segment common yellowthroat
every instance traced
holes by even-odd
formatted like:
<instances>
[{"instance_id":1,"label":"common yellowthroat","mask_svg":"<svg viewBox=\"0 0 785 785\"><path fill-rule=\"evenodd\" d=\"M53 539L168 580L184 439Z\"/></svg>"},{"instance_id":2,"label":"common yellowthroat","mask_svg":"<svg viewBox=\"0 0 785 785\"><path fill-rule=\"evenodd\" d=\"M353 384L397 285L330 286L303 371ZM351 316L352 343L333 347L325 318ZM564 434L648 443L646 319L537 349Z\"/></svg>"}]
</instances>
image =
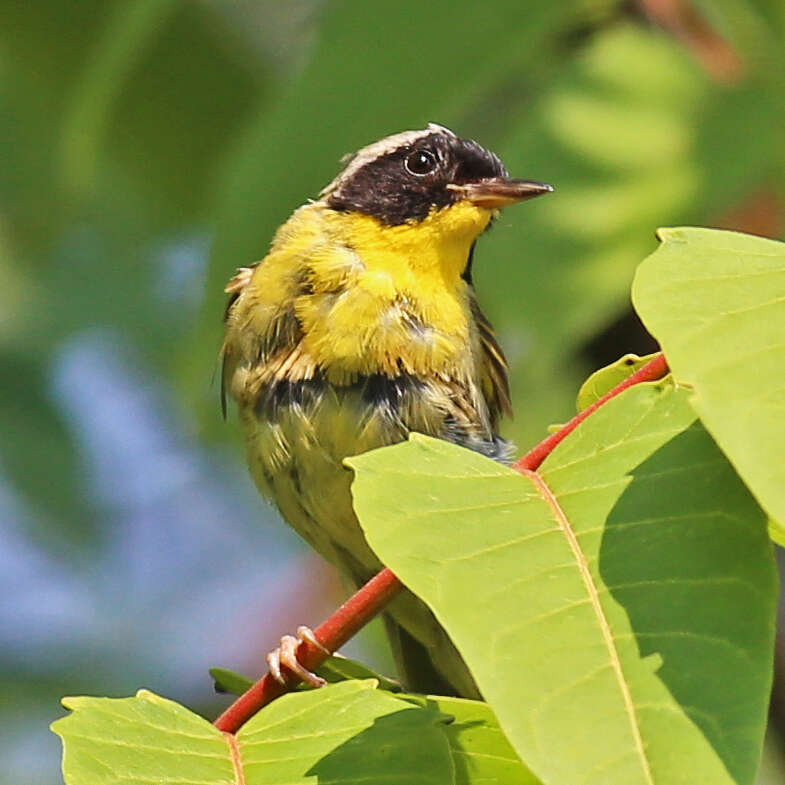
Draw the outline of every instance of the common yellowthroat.
<instances>
[{"instance_id":1,"label":"common yellowthroat","mask_svg":"<svg viewBox=\"0 0 785 785\"><path fill-rule=\"evenodd\" d=\"M471 278L474 244L503 207L552 191L548 184L511 178L497 155L437 124L424 129L394 134L357 151L317 199L301 206L277 232L268 255L260 263L240 269L225 289L230 295L225 321L223 387L237 402L245 434L250 471L263 494L273 499L289 524L358 587L382 567L366 543L351 506L351 473L342 463L344 458L406 439L411 430L441 438L503 462L511 459L512 446L496 434L500 415L511 413L506 360L476 300ZM425 605L406 591L391 603L385 615L392 648L409 689L477 698L477 688L457 651Z\"/></svg>"}]
</instances>

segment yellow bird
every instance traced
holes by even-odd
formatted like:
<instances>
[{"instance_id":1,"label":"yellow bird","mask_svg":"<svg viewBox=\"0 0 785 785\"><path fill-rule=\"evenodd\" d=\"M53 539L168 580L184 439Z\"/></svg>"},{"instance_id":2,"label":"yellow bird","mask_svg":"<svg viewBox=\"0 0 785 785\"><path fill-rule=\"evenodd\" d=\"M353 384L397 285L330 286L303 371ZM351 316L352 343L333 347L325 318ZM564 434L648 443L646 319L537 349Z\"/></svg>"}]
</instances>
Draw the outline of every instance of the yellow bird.
<instances>
[{"instance_id":1,"label":"yellow bird","mask_svg":"<svg viewBox=\"0 0 785 785\"><path fill-rule=\"evenodd\" d=\"M505 358L475 297L471 274L474 245L502 207L552 191L548 184L511 178L497 155L437 124L396 134L361 149L346 160L344 168L316 199L298 208L276 234L268 255L258 264L240 269L225 289L230 296L225 319L223 387L239 405L251 473L262 493L275 501L283 517L311 545L358 587L383 567L365 542L351 505L351 473L342 463L346 457L405 440L412 430L441 438L506 463L512 456L512 446L496 434L500 415L511 413ZM415 691L478 697L476 686L452 642L423 603L406 591L392 602L385 614L392 647L407 687ZM283 662L297 670L290 647Z\"/></svg>"}]
</instances>

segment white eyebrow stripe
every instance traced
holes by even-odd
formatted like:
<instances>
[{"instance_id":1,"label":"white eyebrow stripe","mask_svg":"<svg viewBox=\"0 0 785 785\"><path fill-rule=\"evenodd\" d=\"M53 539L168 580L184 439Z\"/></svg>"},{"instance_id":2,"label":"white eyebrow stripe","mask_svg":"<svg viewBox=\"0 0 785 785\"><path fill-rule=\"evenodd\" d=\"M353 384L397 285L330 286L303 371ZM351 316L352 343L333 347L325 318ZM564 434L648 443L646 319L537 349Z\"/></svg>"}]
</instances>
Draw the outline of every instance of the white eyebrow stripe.
<instances>
[{"instance_id":1,"label":"white eyebrow stripe","mask_svg":"<svg viewBox=\"0 0 785 785\"><path fill-rule=\"evenodd\" d=\"M453 137L457 136L449 129L435 123L429 123L426 129L405 131L384 138L362 148L352 156L346 167L320 192L319 196L323 198L337 193L341 185L353 177L356 172L370 162L390 153L401 147L410 145L422 138L438 133L442 133Z\"/></svg>"}]
</instances>

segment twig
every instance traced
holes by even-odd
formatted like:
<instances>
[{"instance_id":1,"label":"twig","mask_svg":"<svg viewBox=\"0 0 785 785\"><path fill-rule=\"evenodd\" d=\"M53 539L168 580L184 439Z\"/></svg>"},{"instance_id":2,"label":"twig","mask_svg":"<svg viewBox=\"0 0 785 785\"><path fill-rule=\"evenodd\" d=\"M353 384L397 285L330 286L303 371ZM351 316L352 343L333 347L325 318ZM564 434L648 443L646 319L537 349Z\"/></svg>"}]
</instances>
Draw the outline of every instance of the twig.
<instances>
[{"instance_id":1,"label":"twig","mask_svg":"<svg viewBox=\"0 0 785 785\"><path fill-rule=\"evenodd\" d=\"M306 640L300 642L296 652L297 659L307 669L312 671L328 658L328 653L338 650L375 616L403 587L390 570L385 568L369 581L322 624L314 630L315 637L327 651L322 650ZM280 683L267 673L224 711L214 723L215 727L224 732L234 733L252 716L265 705L294 687L300 680L295 674L282 667L282 672L286 680L286 685Z\"/></svg>"},{"instance_id":2,"label":"twig","mask_svg":"<svg viewBox=\"0 0 785 785\"><path fill-rule=\"evenodd\" d=\"M664 356L660 353L647 363L595 402L582 411L557 431L546 438L511 466L517 471L535 471L558 444L589 416L608 401L630 387L643 382L654 381L666 375L669 370Z\"/></svg>"}]
</instances>

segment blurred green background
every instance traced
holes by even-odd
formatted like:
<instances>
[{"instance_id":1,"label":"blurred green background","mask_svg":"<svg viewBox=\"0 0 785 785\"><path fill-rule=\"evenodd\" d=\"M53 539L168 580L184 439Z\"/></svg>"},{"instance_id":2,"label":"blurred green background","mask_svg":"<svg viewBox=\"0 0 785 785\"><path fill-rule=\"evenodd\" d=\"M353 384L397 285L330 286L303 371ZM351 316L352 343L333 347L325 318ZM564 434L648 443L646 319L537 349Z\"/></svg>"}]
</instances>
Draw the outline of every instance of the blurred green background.
<instances>
[{"instance_id":1,"label":"blurred green background","mask_svg":"<svg viewBox=\"0 0 785 785\"><path fill-rule=\"evenodd\" d=\"M237 424L220 420L215 372L221 338L222 286L237 267L263 257L275 227L334 175L340 156L383 135L437 121L498 151L513 174L554 183L555 195L506 212L478 249L474 279L510 360L516 417L506 431L523 448L543 437L547 425L572 416L576 389L587 372L629 350L650 351L651 342L628 308L633 268L654 246L658 225L702 224L782 237L785 227L785 6L783 0L561 0L439 0L395 3L246 0L40 0L0 2L0 684L2 782L58 783L59 744L47 729L63 693L127 695L142 685L210 714L226 701L212 697L206 668L218 664L256 673L276 637L302 623L317 624L341 596L334 574L306 551L255 493L245 472ZM785 664L781 653L761 785L784 782ZM372 634L354 651L384 665L385 655Z\"/></svg>"}]
</instances>

